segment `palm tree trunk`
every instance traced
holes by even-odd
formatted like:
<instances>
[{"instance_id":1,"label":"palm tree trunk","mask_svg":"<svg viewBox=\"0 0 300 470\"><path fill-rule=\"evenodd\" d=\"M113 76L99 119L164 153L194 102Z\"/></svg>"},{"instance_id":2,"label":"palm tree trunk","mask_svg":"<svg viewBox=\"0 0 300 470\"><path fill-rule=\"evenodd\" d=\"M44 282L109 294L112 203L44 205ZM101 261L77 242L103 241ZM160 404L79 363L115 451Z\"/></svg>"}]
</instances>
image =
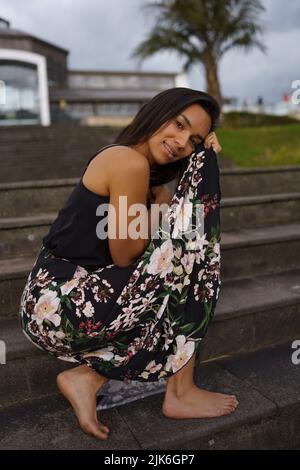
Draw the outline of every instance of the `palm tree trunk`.
<instances>
[{"instance_id":1,"label":"palm tree trunk","mask_svg":"<svg viewBox=\"0 0 300 470\"><path fill-rule=\"evenodd\" d=\"M218 65L216 59L210 53L205 60L204 64L206 75L206 91L216 99L221 107L222 107L223 102L218 74Z\"/></svg>"}]
</instances>

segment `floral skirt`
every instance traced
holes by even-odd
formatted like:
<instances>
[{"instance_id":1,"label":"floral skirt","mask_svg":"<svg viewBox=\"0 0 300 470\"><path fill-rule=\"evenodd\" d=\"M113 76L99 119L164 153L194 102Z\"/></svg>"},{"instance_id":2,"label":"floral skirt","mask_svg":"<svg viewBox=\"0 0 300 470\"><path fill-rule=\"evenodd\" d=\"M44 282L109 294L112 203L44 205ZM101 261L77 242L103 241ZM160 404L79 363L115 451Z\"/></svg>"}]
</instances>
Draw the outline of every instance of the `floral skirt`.
<instances>
[{"instance_id":1,"label":"floral skirt","mask_svg":"<svg viewBox=\"0 0 300 470\"><path fill-rule=\"evenodd\" d=\"M54 257L46 247L42 246L24 289L20 306L21 323L25 335L37 346L61 359L79 364L86 364L107 378L124 381L157 382L165 379L182 369L198 349L213 316L220 288L220 221L219 212L221 195L219 183L219 172L216 154L211 150L204 150L189 157L186 169L177 186L171 203L156 234L151 240L145 252L130 266L123 268L113 264L92 271L71 263L68 259ZM197 217L200 208L202 224ZM165 221L169 228L167 234Z\"/></svg>"}]
</instances>

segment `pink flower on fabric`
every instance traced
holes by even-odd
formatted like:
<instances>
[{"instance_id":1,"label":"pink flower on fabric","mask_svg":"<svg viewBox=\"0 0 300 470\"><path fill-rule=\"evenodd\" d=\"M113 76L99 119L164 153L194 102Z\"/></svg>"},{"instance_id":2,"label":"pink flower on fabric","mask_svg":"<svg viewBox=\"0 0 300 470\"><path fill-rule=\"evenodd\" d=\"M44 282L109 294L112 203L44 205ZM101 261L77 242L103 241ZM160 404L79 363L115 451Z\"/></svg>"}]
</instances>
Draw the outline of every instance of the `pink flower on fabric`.
<instances>
[{"instance_id":1,"label":"pink flower on fabric","mask_svg":"<svg viewBox=\"0 0 300 470\"><path fill-rule=\"evenodd\" d=\"M169 273L173 271L173 265L172 261L174 257L172 241L168 238L161 246L156 248L153 252L149 261L147 268L147 272L150 274L160 274L161 279Z\"/></svg>"},{"instance_id":2,"label":"pink flower on fabric","mask_svg":"<svg viewBox=\"0 0 300 470\"><path fill-rule=\"evenodd\" d=\"M79 280L74 278L64 283L60 288L63 296L64 295L68 295L71 291L74 288L78 286Z\"/></svg>"},{"instance_id":3,"label":"pink flower on fabric","mask_svg":"<svg viewBox=\"0 0 300 470\"><path fill-rule=\"evenodd\" d=\"M188 252L190 253L184 253L186 254L182 257L181 262L187 274L191 274L193 269L195 258L195 253Z\"/></svg>"},{"instance_id":4,"label":"pink flower on fabric","mask_svg":"<svg viewBox=\"0 0 300 470\"><path fill-rule=\"evenodd\" d=\"M177 349L175 354L169 356L167 361L166 368L167 371L171 370L175 373L185 365L189 360L192 356L194 352L195 344L193 341L186 341L186 337L183 335L179 335L176 337Z\"/></svg>"},{"instance_id":5,"label":"pink flower on fabric","mask_svg":"<svg viewBox=\"0 0 300 470\"><path fill-rule=\"evenodd\" d=\"M73 278L78 279L82 277L86 277L88 275L88 271L87 271L82 267L78 265L76 268L76 270L73 276Z\"/></svg>"},{"instance_id":6,"label":"pink flower on fabric","mask_svg":"<svg viewBox=\"0 0 300 470\"><path fill-rule=\"evenodd\" d=\"M56 327L60 325L61 321L61 317L56 313L60 304L60 300L57 296L57 294L55 291L47 290L39 299L34 308L34 315L32 315L32 319L36 321L38 325L42 324L44 320L48 320L52 322Z\"/></svg>"}]
</instances>

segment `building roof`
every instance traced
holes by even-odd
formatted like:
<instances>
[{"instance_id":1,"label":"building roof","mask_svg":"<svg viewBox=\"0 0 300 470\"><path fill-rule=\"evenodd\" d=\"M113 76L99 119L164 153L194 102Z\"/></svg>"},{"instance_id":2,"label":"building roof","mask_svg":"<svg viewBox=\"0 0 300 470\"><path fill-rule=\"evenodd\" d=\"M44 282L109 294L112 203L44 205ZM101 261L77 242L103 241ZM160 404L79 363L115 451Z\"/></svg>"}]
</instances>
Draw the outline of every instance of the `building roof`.
<instances>
[{"instance_id":1,"label":"building roof","mask_svg":"<svg viewBox=\"0 0 300 470\"><path fill-rule=\"evenodd\" d=\"M119 75L126 76L130 75L153 76L171 77L172 78L180 73L176 72L164 72L156 71L158 72L152 71L127 71L105 70L68 70L68 75L72 74L87 75Z\"/></svg>"},{"instance_id":2,"label":"building roof","mask_svg":"<svg viewBox=\"0 0 300 470\"><path fill-rule=\"evenodd\" d=\"M127 89L76 89L58 88L56 89L50 89L50 101L53 102L64 100L71 102L135 102L150 100L154 95L158 93L157 89L153 90L135 89L125 90Z\"/></svg>"},{"instance_id":3,"label":"building roof","mask_svg":"<svg viewBox=\"0 0 300 470\"><path fill-rule=\"evenodd\" d=\"M16 29L8 27L7 28L1 27L0 30L0 38L19 38L30 39L35 42L39 43L45 46L50 47L65 53L66 54L70 53L69 52L69 51L52 43L36 37L23 31Z\"/></svg>"}]
</instances>

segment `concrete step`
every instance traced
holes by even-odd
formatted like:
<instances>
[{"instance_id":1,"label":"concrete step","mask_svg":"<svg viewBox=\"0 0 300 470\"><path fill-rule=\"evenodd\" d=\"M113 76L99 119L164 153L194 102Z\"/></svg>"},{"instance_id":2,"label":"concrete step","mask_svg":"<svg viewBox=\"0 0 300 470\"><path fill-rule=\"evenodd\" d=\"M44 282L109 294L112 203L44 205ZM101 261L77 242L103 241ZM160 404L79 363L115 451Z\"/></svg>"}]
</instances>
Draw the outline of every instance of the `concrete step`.
<instances>
[{"instance_id":1,"label":"concrete step","mask_svg":"<svg viewBox=\"0 0 300 470\"><path fill-rule=\"evenodd\" d=\"M295 192L299 192L300 182L300 165L291 165L289 166L284 166L265 168L226 168L220 170L220 184L222 195L222 197L253 196Z\"/></svg>"},{"instance_id":2,"label":"concrete step","mask_svg":"<svg viewBox=\"0 0 300 470\"><path fill-rule=\"evenodd\" d=\"M101 128L95 128L75 126L50 126L49 128L41 130L37 128L26 129L26 132L19 128L12 131L5 129L0 129L0 163L1 167L0 182L4 183L17 181L40 180L54 178L59 178L63 175L70 177L78 177L84 165L88 160L90 156L103 146L114 141L119 131L118 129L105 127Z\"/></svg>"},{"instance_id":3,"label":"concrete step","mask_svg":"<svg viewBox=\"0 0 300 470\"><path fill-rule=\"evenodd\" d=\"M256 226L262 226L275 224L281 221L282 223L299 221L300 211L300 192L295 192L249 196L222 197L221 204L221 213L223 230L232 230L241 226L245 228ZM70 178L66 179L46 180L37 182L33 181L0 184L0 217L5 218L14 218L32 216L39 216L40 214L57 213L62 207L69 196L72 190L79 180L78 178Z\"/></svg>"},{"instance_id":4,"label":"concrete step","mask_svg":"<svg viewBox=\"0 0 300 470\"><path fill-rule=\"evenodd\" d=\"M90 154L86 151L82 160L78 165L74 164L75 172L67 168L58 176L53 176L52 169L48 169L46 176L44 172L41 180L32 179L27 181L7 182L0 182L0 217L7 217L33 215L41 213L58 211L79 179L78 175L82 172ZM259 196L266 196L266 202L271 202L270 196L275 197L272 201L277 201L276 197L289 199L298 198L300 183L300 167L288 167L256 169L220 169L220 184L222 196L221 204L227 203L227 198L241 198L232 201L243 204L247 197L258 197L257 202L265 202L264 198L260 199ZM75 177L60 178L61 174ZM74 172L72 176L69 171Z\"/></svg>"},{"instance_id":5,"label":"concrete step","mask_svg":"<svg viewBox=\"0 0 300 470\"><path fill-rule=\"evenodd\" d=\"M240 402L234 413L223 417L204 419L189 419L175 420L164 416L161 410L164 394L161 393L102 411L100 419L109 427L111 432L107 441L98 441L82 433L68 404L61 396L50 395L5 407L0 412L1 427L0 432L0 449L66 449L70 450L81 449L89 450L100 449L105 451L145 449L154 450L255 449L298 449L300 444L299 426L300 422L300 367L293 364L291 360L291 343L262 350L254 353L198 366L195 371L195 382L199 387L223 393L235 394ZM44 388L52 382L52 376L46 383L40 379L37 371L31 392L40 387ZM19 375L19 389L13 389L16 398L24 395L25 375ZM9 384L5 395L10 393Z\"/></svg>"},{"instance_id":6,"label":"concrete step","mask_svg":"<svg viewBox=\"0 0 300 470\"><path fill-rule=\"evenodd\" d=\"M255 196L229 197L222 198L220 215L221 219L222 230L227 231L238 229L242 227L245 229L275 225L288 223L299 222L300 218L300 192L293 192L284 194L271 194Z\"/></svg>"},{"instance_id":7,"label":"concrete step","mask_svg":"<svg viewBox=\"0 0 300 470\"><path fill-rule=\"evenodd\" d=\"M221 276L224 280L235 279L241 279L270 273L276 273L300 268L300 223L296 224L289 224L279 225L250 229L245 229L223 232L221 236Z\"/></svg>"},{"instance_id":8,"label":"concrete step","mask_svg":"<svg viewBox=\"0 0 300 470\"><path fill-rule=\"evenodd\" d=\"M4 128L0 127L0 139L2 143L12 143L18 142L22 144L28 142L28 143L47 140L56 142L57 137L69 137L76 141L84 136L87 137L99 137L99 131L102 130L108 132L117 131L117 128L113 128L109 126L93 127L95 126L81 126L69 124L65 125L60 125L53 124L49 127L35 126L16 126Z\"/></svg>"},{"instance_id":9,"label":"concrete step","mask_svg":"<svg viewBox=\"0 0 300 470\"><path fill-rule=\"evenodd\" d=\"M251 196L236 198L224 198L221 204L221 225L224 236L223 240L226 247L226 239L230 234L229 232L234 231L235 236L239 238L241 233L248 229L264 228L263 232L267 235L268 232L273 233L282 232L282 227L278 227L278 223L287 225L286 233L292 230L294 238L295 232L295 227L293 222L299 222L300 212L300 192L296 193L262 196ZM48 212L31 215L24 215L16 217L4 217L0 218L0 259L13 258L21 256L34 256L42 242L42 238L47 234L50 227L57 215L57 211L52 213ZM27 207L34 207L34 204L27 203ZM244 231L240 231L240 227L244 227ZM38 198L38 193L36 193L36 201ZM27 209L28 213L32 209ZM37 210L33 208L33 213ZM60 193L62 198L63 192ZM259 236L259 232L255 237Z\"/></svg>"},{"instance_id":10,"label":"concrete step","mask_svg":"<svg viewBox=\"0 0 300 470\"><path fill-rule=\"evenodd\" d=\"M42 243L42 239L47 233L57 214L47 213L49 214L44 214L22 217L4 218L0 218L0 260L10 258L34 256L38 251Z\"/></svg>"},{"instance_id":11,"label":"concrete step","mask_svg":"<svg viewBox=\"0 0 300 470\"><path fill-rule=\"evenodd\" d=\"M223 281L240 279L267 274L277 273L300 268L300 224L289 224L291 225L276 226L245 230L236 230L232 232L223 232L221 240L221 277ZM34 264L35 257L29 256L23 257L0 259L0 295L2 311L11 314L18 308L18 303L28 275ZM31 241L36 244L36 239ZM29 243L23 247L31 245Z\"/></svg>"},{"instance_id":12,"label":"concrete step","mask_svg":"<svg viewBox=\"0 0 300 470\"><path fill-rule=\"evenodd\" d=\"M72 190L79 180L78 178L66 178L64 179L59 179L36 181L28 181L13 183L0 183L0 217L8 218L9 217L22 217L38 215L48 213L57 213L69 196Z\"/></svg>"}]
</instances>

